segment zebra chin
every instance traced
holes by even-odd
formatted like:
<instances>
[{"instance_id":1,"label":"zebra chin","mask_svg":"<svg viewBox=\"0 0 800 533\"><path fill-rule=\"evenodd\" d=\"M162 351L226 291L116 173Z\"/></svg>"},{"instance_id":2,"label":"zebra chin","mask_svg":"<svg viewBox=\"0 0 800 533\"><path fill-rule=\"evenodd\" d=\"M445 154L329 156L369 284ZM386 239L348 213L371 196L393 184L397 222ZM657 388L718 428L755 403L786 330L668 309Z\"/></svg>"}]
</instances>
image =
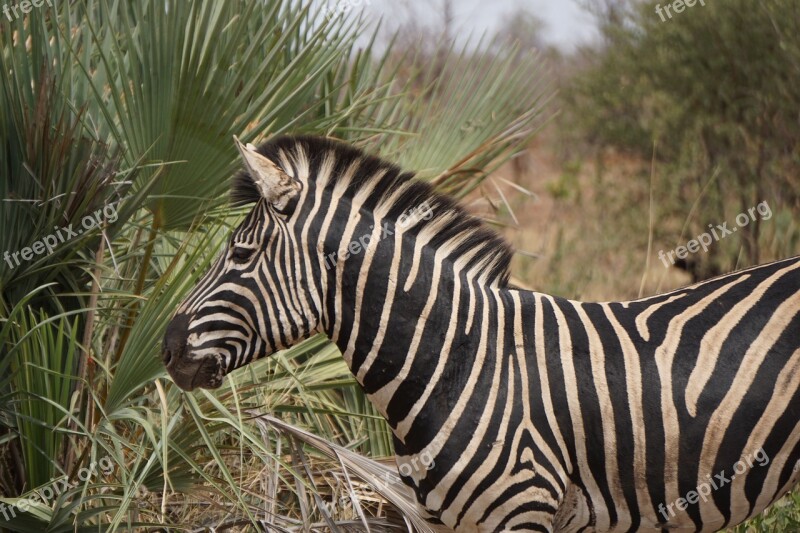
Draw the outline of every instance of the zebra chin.
<instances>
[{"instance_id":1,"label":"zebra chin","mask_svg":"<svg viewBox=\"0 0 800 533\"><path fill-rule=\"evenodd\" d=\"M194 358L190 357L176 358L171 361L166 366L167 371L177 386L183 390L190 391L196 388L213 389L219 388L223 383L225 375L223 366L220 363L220 358L215 356L209 356Z\"/></svg>"}]
</instances>

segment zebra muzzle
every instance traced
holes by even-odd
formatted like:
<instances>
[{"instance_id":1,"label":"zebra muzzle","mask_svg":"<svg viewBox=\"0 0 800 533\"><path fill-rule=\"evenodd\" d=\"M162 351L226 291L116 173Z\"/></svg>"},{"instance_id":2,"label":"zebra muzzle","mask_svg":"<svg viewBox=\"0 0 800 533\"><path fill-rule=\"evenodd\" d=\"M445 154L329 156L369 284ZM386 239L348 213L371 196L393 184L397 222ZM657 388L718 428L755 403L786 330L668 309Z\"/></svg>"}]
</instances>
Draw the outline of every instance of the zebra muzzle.
<instances>
[{"instance_id":1,"label":"zebra muzzle","mask_svg":"<svg viewBox=\"0 0 800 533\"><path fill-rule=\"evenodd\" d=\"M221 355L209 355L197 356L188 351L186 342L189 319L186 315L179 315L174 317L168 326L165 335L162 350L162 358L167 371L177 386L184 390L190 391L196 388L217 388L222 384L225 373Z\"/></svg>"},{"instance_id":2,"label":"zebra muzzle","mask_svg":"<svg viewBox=\"0 0 800 533\"><path fill-rule=\"evenodd\" d=\"M198 358L173 358L166 368L175 383L183 390L190 391L196 388L202 388L211 389L218 388L223 383L224 375L218 357L212 356L206 356Z\"/></svg>"}]
</instances>

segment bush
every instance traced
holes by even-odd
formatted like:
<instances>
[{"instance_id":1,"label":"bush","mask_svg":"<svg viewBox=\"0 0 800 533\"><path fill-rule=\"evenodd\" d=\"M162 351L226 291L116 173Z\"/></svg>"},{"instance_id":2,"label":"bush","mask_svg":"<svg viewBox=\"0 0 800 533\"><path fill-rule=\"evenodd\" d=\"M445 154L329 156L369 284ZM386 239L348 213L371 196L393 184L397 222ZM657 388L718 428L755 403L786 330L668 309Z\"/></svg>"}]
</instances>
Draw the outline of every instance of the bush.
<instances>
[{"instance_id":1,"label":"bush","mask_svg":"<svg viewBox=\"0 0 800 533\"><path fill-rule=\"evenodd\" d=\"M680 234L674 231L661 236L679 245L711 225L733 220L735 216L766 200L774 212L796 214L800 211L800 119L800 4L792 0L733 0L698 4L662 21L651 2L611 3L601 17L604 45L586 53L591 66L564 95L578 129L594 144L611 145L650 160L654 153L662 176L657 194L659 217L689 217L694 205L696 214ZM799 242L796 229L788 228L793 240L776 243L774 230L765 232L764 224L755 223L740 229L736 239L726 240L703 255L696 274L700 279L725 270L796 253Z\"/></svg>"}]
</instances>

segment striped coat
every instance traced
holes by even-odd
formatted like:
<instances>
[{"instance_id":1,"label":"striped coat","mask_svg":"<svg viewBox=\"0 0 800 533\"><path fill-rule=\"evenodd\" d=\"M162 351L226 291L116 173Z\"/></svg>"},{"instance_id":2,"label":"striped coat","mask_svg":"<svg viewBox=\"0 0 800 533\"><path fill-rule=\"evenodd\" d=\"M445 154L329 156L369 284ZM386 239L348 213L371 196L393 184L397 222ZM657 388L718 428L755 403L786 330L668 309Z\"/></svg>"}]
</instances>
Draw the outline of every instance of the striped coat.
<instances>
[{"instance_id":1,"label":"striped coat","mask_svg":"<svg viewBox=\"0 0 800 533\"><path fill-rule=\"evenodd\" d=\"M460 531L709 531L736 524L766 508L795 484L800 456L800 258L796 257L724 276L673 292L631 302L581 303L508 286L509 248L500 238L447 199L392 165L346 145L315 137L280 137L257 148L240 146L245 166L234 187L233 200L255 204L216 263L176 312L165 334L164 361L175 382L183 388L217 387L231 371L320 332L336 342L353 374L393 430L399 470L431 520Z\"/></svg>"}]
</instances>

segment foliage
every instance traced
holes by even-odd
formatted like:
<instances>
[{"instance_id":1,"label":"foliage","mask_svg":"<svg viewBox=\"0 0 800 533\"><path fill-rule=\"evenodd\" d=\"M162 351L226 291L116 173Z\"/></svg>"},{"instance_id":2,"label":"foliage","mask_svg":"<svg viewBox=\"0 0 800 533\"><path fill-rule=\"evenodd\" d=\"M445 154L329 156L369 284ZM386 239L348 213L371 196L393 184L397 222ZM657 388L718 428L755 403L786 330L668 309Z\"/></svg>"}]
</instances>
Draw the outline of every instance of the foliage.
<instances>
[{"instance_id":1,"label":"foliage","mask_svg":"<svg viewBox=\"0 0 800 533\"><path fill-rule=\"evenodd\" d=\"M607 2L601 20L605 46L585 53L592 67L576 78L574 87L565 94L566 108L573 111L573 120L591 141L617 147L649 160L655 155L659 179L656 184L658 219L680 216L689 220L688 228L672 228L655 237L677 245L706 230L708 224L721 224L765 200L778 215L772 223L757 223L741 228L735 239L723 241L702 256L704 263L695 269L701 278L730 269L796 253L800 240L795 221L784 225L784 219L795 220L800 204L800 183L796 178L800 161L800 124L796 118L800 102L800 6L792 0L770 0L758 3L742 0L697 5L662 21L651 2ZM776 235L789 235L789 240L779 240Z\"/></svg>"},{"instance_id":2,"label":"foliage","mask_svg":"<svg viewBox=\"0 0 800 533\"><path fill-rule=\"evenodd\" d=\"M440 52L451 69L441 78L422 62L403 63L419 83L414 90L394 75L401 66L360 40L365 26L355 17L326 17L317 4L284 0L166 2L156 1L77 0L42 6L12 21L0 17L0 185L4 198L0 210L3 249L14 253L71 224L82 233L15 265L0 261L0 501L7 506L37 500L11 520L0 519L0 531L110 531L168 526L234 524L301 529L309 525L370 521L375 529L405 527L387 519L384 499L331 511L318 504L327 487L341 489L345 467L326 458L320 442L297 446L298 435L266 427L257 414L268 412L356 452L385 458L393 453L388 430L355 383L334 346L318 337L234 374L219 391L183 393L168 381L158 355L164 327L173 310L211 261L242 213L225 209L227 179L237 164L231 135L256 143L261 137L290 131L332 135L359 143L419 169L444 190L463 194L527 143L539 125L544 89L513 70L509 59L496 52ZM516 56L514 68L533 73L536 58ZM369 485L386 483L372 466L360 472ZM105 460L114 468L83 478L87 468ZM105 215L86 228L84 218L98 210ZM50 488L69 487L55 496Z\"/></svg>"},{"instance_id":3,"label":"foliage","mask_svg":"<svg viewBox=\"0 0 800 533\"><path fill-rule=\"evenodd\" d=\"M757 516L746 522L729 530L735 533L748 533L763 532L767 533L775 531L797 531L800 527L800 495L795 491L790 493Z\"/></svg>"}]
</instances>

